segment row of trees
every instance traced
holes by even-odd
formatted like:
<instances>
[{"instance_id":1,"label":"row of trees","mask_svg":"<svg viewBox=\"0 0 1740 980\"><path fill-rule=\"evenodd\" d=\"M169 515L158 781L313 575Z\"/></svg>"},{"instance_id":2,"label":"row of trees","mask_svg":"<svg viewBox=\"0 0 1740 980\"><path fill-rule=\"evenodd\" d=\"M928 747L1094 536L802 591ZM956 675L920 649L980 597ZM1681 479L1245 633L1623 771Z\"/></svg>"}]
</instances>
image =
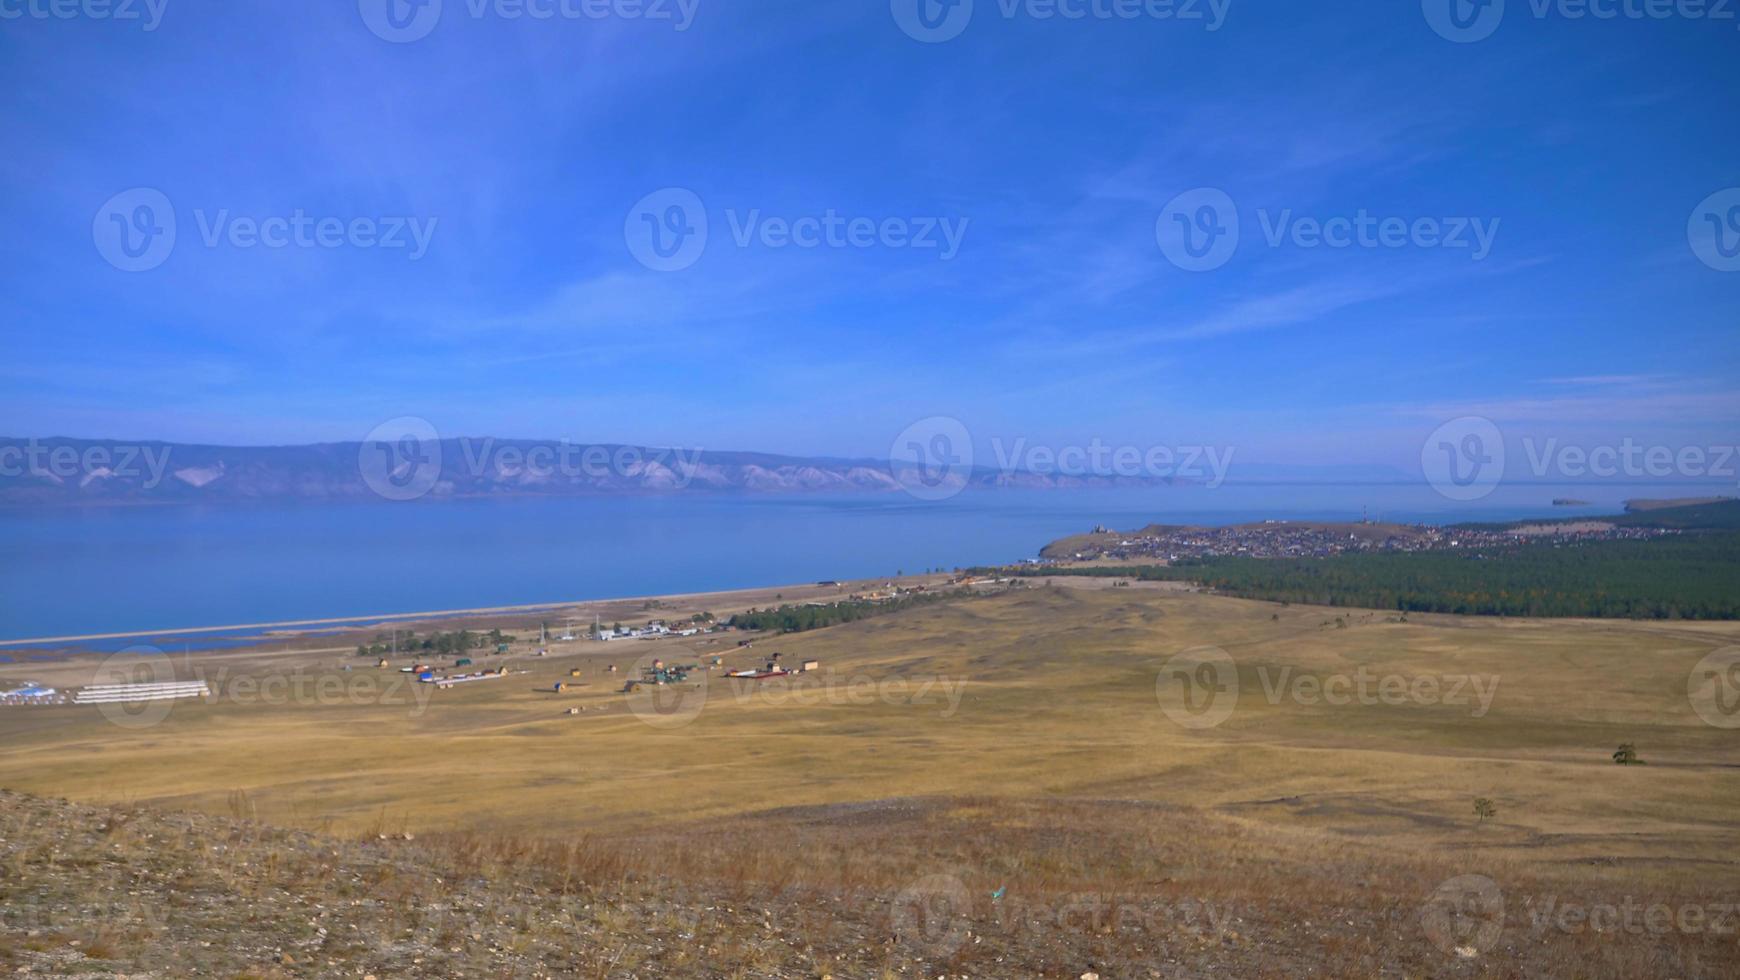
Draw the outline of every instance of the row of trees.
<instances>
[{"instance_id":1,"label":"row of trees","mask_svg":"<svg viewBox=\"0 0 1740 980\"><path fill-rule=\"evenodd\" d=\"M775 609L752 610L734 615L730 622L739 629L775 631L785 633L813 630L962 596L965 592L925 592L885 601L851 600L813 605L783 605Z\"/></svg>"},{"instance_id":2,"label":"row of trees","mask_svg":"<svg viewBox=\"0 0 1740 980\"><path fill-rule=\"evenodd\" d=\"M517 637L505 634L499 628L483 633L474 633L468 630L445 632L437 631L421 637L410 631L394 638L378 635L371 644L359 644L356 653L358 657L379 657L388 655L395 650L400 653L428 652L443 655L461 653L476 649L493 652L499 644L513 642Z\"/></svg>"}]
</instances>

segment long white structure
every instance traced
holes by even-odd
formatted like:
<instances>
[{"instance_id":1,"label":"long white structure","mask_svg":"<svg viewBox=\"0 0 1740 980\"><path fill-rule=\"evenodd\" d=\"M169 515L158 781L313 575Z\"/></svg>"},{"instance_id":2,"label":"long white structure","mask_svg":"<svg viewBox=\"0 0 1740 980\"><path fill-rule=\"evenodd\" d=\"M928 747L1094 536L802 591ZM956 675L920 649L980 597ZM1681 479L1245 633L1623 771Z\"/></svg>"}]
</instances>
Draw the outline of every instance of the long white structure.
<instances>
[{"instance_id":1,"label":"long white structure","mask_svg":"<svg viewBox=\"0 0 1740 980\"><path fill-rule=\"evenodd\" d=\"M85 687L76 692L73 699L74 704L121 703L189 698L210 696L210 691L206 681L196 681L126 684L93 685Z\"/></svg>"}]
</instances>

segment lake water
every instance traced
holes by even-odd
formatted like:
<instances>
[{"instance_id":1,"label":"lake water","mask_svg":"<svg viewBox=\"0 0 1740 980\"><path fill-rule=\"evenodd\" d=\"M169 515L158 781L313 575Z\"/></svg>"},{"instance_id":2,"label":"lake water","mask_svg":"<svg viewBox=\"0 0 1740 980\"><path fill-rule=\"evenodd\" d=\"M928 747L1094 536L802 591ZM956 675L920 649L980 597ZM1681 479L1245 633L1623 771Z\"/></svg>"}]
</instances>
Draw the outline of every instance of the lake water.
<instances>
[{"instance_id":1,"label":"lake water","mask_svg":"<svg viewBox=\"0 0 1740 980\"><path fill-rule=\"evenodd\" d=\"M1625 497L1672 495L1661 488L1506 486L1476 505L1449 502L1425 486L1231 485L1120 490L967 492L944 502L921 502L899 494L852 496L778 495L476 500L444 502L104 508L0 512L0 639L153 630L700 591L874 576L1024 559L1053 539L1103 524L1124 530L1153 522L1223 524L1271 518L1358 520L1363 505L1374 519L1427 523L1617 512ZM1590 508L1552 508L1560 495L1591 501Z\"/></svg>"}]
</instances>

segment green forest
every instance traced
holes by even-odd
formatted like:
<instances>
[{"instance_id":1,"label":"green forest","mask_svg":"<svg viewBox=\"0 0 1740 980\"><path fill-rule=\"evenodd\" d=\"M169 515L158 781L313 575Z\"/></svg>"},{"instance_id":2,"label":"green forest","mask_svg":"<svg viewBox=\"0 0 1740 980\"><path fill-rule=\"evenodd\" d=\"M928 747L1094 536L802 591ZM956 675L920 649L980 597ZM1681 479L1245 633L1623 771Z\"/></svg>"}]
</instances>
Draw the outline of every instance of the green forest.
<instances>
[{"instance_id":1,"label":"green forest","mask_svg":"<svg viewBox=\"0 0 1740 980\"><path fill-rule=\"evenodd\" d=\"M851 600L810 605L784 605L774 609L750 611L734 615L730 621L737 628L751 630L768 630L786 633L817 629L964 596L967 592L919 592L899 599L881 601Z\"/></svg>"},{"instance_id":2,"label":"green forest","mask_svg":"<svg viewBox=\"0 0 1740 980\"><path fill-rule=\"evenodd\" d=\"M1540 542L1465 551L1383 552L1296 559L1212 558L1166 566L1009 570L1023 576L1086 575L1126 579L1194 582L1226 595L1304 604L1479 615L1661 619L1740 619L1740 533L1707 533L1651 539L1560 544Z\"/></svg>"}]
</instances>

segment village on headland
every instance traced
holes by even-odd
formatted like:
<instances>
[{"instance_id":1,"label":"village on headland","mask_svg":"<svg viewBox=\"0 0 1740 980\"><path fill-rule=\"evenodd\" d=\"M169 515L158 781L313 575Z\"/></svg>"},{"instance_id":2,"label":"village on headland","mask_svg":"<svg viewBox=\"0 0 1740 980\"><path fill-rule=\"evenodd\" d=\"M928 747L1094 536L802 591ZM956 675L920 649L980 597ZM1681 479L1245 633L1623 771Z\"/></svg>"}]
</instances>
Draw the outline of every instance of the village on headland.
<instances>
[{"instance_id":1,"label":"village on headland","mask_svg":"<svg viewBox=\"0 0 1740 980\"><path fill-rule=\"evenodd\" d=\"M1047 546L1040 555L1050 561L1149 561L1168 562L1221 557L1278 558L1310 558L1369 552L1413 552L1486 548L1534 539L1551 539L1569 542L1647 539L1680 533L1672 528L1621 525L1603 519L1492 525L1463 525L1445 526L1375 522L1323 522L1276 520L1228 526L1153 525L1123 533L1099 525L1086 534L1063 538Z\"/></svg>"}]
</instances>

